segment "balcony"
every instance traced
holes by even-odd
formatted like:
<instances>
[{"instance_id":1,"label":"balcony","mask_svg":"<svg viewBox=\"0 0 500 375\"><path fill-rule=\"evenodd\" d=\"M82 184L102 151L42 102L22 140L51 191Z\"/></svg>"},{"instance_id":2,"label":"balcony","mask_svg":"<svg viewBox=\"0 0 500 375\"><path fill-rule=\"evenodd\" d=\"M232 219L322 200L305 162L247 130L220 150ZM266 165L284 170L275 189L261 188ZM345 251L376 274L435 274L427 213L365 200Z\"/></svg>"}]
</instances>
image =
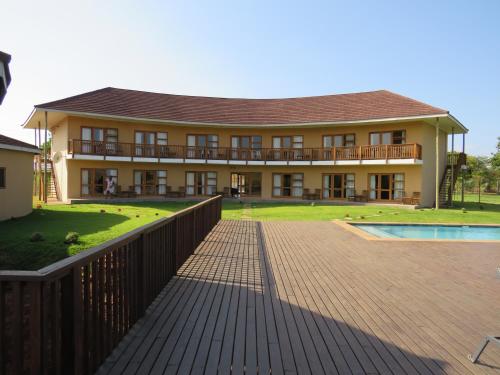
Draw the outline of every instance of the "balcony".
<instances>
[{"instance_id":1,"label":"balcony","mask_svg":"<svg viewBox=\"0 0 500 375\"><path fill-rule=\"evenodd\" d=\"M421 145L415 143L391 145L374 145L347 147L319 148L272 148L250 149L222 147L196 147L177 145L149 145L128 143L74 140L70 140L68 147L68 159L127 161L162 163L209 164L252 165L350 165L367 164L421 164Z\"/></svg>"}]
</instances>

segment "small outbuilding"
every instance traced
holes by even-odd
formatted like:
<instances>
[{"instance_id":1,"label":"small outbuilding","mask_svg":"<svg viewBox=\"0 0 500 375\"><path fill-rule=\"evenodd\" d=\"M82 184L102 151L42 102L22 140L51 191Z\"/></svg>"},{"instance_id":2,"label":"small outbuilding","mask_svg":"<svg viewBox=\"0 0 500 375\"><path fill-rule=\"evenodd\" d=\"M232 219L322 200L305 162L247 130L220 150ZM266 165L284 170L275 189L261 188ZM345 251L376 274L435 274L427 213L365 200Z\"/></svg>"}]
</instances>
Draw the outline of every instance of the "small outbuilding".
<instances>
[{"instance_id":1,"label":"small outbuilding","mask_svg":"<svg viewBox=\"0 0 500 375\"><path fill-rule=\"evenodd\" d=\"M14 217L20 217L31 213L33 204L33 181L34 171L33 164L34 160L33 155L41 153L38 147L6 136L0 135L0 221Z\"/></svg>"}]
</instances>

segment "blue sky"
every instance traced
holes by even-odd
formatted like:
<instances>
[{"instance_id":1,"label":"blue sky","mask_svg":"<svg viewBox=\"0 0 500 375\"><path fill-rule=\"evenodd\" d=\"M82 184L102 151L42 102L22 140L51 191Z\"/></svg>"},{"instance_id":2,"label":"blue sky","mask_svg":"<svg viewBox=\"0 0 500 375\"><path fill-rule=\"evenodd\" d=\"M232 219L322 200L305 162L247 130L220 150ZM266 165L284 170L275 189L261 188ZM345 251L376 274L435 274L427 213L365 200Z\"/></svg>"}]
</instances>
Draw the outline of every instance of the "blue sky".
<instances>
[{"instance_id":1,"label":"blue sky","mask_svg":"<svg viewBox=\"0 0 500 375\"><path fill-rule=\"evenodd\" d=\"M387 89L449 110L471 130L466 140L467 153L486 155L494 151L500 126L500 1L259 1L83 1L8 1L2 22L1 50L13 54L11 69L14 81L0 110L0 133L33 142L33 132L19 128L35 104L107 86L182 94L229 97L291 97Z\"/></svg>"}]
</instances>

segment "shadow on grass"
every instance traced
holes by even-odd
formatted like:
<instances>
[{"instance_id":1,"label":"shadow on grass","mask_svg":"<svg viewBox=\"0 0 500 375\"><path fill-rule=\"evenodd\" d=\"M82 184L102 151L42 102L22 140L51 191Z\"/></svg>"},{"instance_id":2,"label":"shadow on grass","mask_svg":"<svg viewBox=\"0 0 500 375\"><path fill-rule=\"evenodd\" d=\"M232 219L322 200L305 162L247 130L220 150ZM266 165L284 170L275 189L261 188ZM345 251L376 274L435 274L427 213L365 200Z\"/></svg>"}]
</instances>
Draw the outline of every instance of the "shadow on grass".
<instances>
[{"instance_id":1,"label":"shadow on grass","mask_svg":"<svg viewBox=\"0 0 500 375\"><path fill-rule=\"evenodd\" d=\"M42 209L37 209L25 217L13 220L8 220L0 223L0 270L36 270L70 255L69 249L70 245L64 243L65 235L71 231L77 232L82 236L108 230L114 226L129 220L127 216L119 214L109 213L73 211L71 209L58 211ZM33 232L41 232L45 240L38 242L31 242L30 237Z\"/></svg>"}]
</instances>

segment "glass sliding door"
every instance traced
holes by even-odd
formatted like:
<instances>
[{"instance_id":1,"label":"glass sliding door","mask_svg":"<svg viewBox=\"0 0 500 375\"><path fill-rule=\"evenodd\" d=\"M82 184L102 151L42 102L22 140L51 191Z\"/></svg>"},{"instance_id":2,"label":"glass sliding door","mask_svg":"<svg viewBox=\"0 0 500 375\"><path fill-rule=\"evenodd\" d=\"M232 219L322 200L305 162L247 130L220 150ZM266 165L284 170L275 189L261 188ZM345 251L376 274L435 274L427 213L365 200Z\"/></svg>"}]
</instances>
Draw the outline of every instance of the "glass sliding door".
<instances>
[{"instance_id":1,"label":"glass sliding door","mask_svg":"<svg viewBox=\"0 0 500 375\"><path fill-rule=\"evenodd\" d=\"M139 195L162 195L166 193L167 179L167 170L134 170L134 191Z\"/></svg>"},{"instance_id":2,"label":"glass sliding door","mask_svg":"<svg viewBox=\"0 0 500 375\"><path fill-rule=\"evenodd\" d=\"M186 195L193 196L199 196L212 195L216 194L217 188L217 176L216 172L186 172Z\"/></svg>"},{"instance_id":3,"label":"glass sliding door","mask_svg":"<svg viewBox=\"0 0 500 375\"><path fill-rule=\"evenodd\" d=\"M231 173L231 191L232 195L236 194L240 196L261 196L261 173Z\"/></svg>"},{"instance_id":4,"label":"glass sliding door","mask_svg":"<svg viewBox=\"0 0 500 375\"><path fill-rule=\"evenodd\" d=\"M117 169L90 169L86 168L81 170L81 196L98 196L103 194L107 186L106 178L111 178L116 185L118 181L118 173Z\"/></svg>"},{"instance_id":5,"label":"glass sliding door","mask_svg":"<svg viewBox=\"0 0 500 375\"><path fill-rule=\"evenodd\" d=\"M274 197L292 197L301 198L303 194L303 173L295 173L293 174L273 174L273 187L272 192Z\"/></svg>"},{"instance_id":6,"label":"glass sliding door","mask_svg":"<svg viewBox=\"0 0 500 375\"><path fill-rule=\"evenodd\" d=\"M322 195L323 199L344 199L349 197L355 195L355 191L354 174L323 174L323 191Z\"/></svg>"},{"instance_id":7,"label":"glass sliding door","mask_svg":"<svg viewBox=\"0 0 500 375\"><path fill-rule=\"evenodd\" d=\"M396 173L394 174L369 174L369 198L372 200L394 200L401 199L404 194L404 174L400 173Z\"/></svg>"}]
</instances>

